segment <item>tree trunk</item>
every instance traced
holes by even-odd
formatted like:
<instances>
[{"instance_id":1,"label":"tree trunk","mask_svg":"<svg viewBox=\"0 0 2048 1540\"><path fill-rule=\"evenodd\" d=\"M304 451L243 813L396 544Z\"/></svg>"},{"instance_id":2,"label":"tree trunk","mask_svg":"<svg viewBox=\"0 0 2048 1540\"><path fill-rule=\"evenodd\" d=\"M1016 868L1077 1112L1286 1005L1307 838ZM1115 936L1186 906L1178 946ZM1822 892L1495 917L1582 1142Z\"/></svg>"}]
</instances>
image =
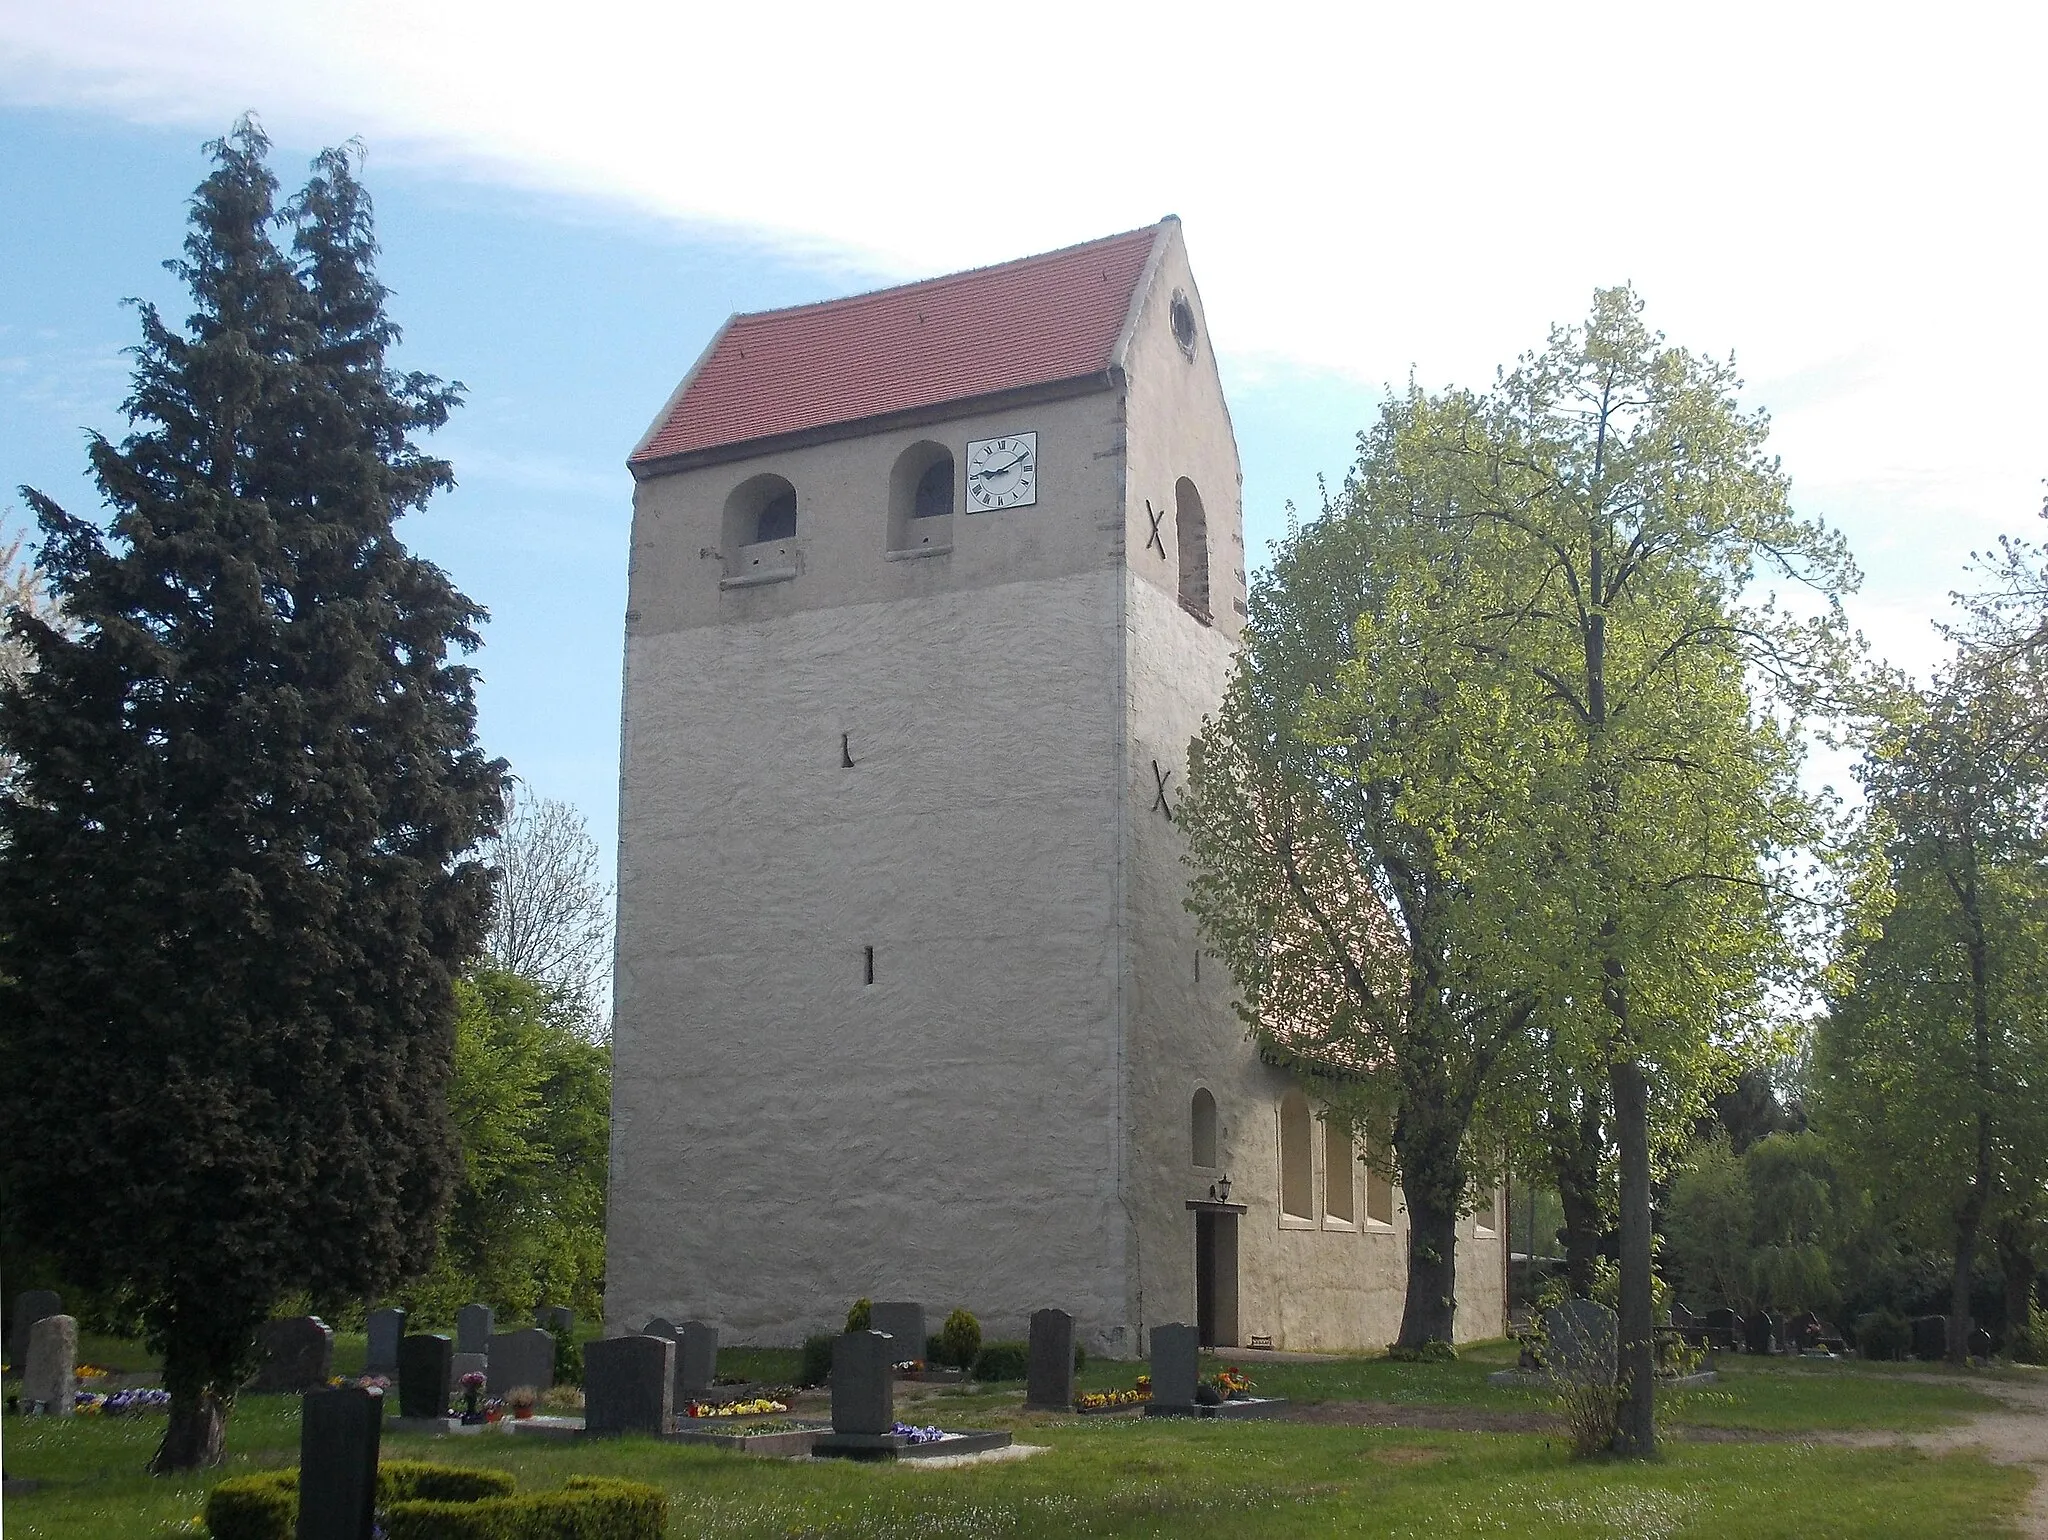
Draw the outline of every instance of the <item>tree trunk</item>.
<instances>
[{"instance_id":1,"label":"tree trunk","mask_svg":"<svg viewBox=\"0 0 2048 1540\"><path fill-rule=\"evenodd\" d=\"M1617 1454L1646 1458L1656 1453L1649 1138L1649 1081L1640 1064L1619 1060L1610 1069L1620 1169L1620 1301L1617 1370L1622 1397L1618 1414L1614 1448Z\"/></svg>"},{"instance_id":2,"label":"tree trunk","mask_svg":"<svg viewBox=\"0 0 2048 1540\"><path fill-rule=\"evenodd\" d=\"M1957 1216L1955 1254L1951 1290L1951 1306L1947 1326L1947 1360L1960 1364L1967 1359L1969 1338L1974 1326L1971 1311L1971 1294L1980 1206L1974 1196Z\"/></svg>"},{"instance_id":3,"label":"tree trunk","mask_svg":"<svg viewBox=\"0 0 2048 1540\"><path fill-rule=\"evenodd\" d=\"M2004 1343L2006 1354L2016 1357L2026 1350L2037 1265L2025 1222L2009 1219L1998 1226L1996 1241L2003 1286L2005 1332Z\"/></svg>"},{"instance_id":4,"label":"tree trunk","mask_svg":"<svg viewBox=\"0 0 2048 1540\"><path fill-rule=\"evenodd\" d=\"M1456 1261L1455 1246L1458 1210L1464 1191L1464 1170L1460 1159L1466 1116L1447 1086L1411 1087L1394 1131L1409 1222L1407 1287L1397 1347L1418 1348L1429 1341L1454 1342Z\"/></svg>"},{"instance_id":5,"label":"tree trunk","mask_svg":"<svg viewBox=\"0 0 2048 1540\"><path fill-rule=\"evenodd\" d=\"M208 1390L173 1395L166 1430L149 1466L154 1475L217 1466L224 1462L224 1434L230 1403Z\"/></svg>"},{"instance_id":6,"label":"tree trunk","mask_svg":"<svg viewBox=\"0 0 2048 1540\"><path fill-rule=\"evenodd\" d=\"M1409 1221L1409 1254L1404 1309L1396 1347L1417 1349L1429 1341L1454 1342L1456 1266L1455 1249L1457 1214L1455 1205L1444 1206L1409 1192L1406 1196Z\"/></svg>"}]
</instances>

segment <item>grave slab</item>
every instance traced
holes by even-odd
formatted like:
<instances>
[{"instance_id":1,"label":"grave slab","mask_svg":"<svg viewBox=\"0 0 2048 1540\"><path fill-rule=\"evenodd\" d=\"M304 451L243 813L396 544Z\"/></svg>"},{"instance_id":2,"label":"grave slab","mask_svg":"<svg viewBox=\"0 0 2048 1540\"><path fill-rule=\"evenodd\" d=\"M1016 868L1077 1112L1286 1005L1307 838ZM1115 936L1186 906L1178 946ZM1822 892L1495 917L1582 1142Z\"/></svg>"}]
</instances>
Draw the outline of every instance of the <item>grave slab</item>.
<instances>
[{"instance_id":1,"label":"grave slab","mask_svg":"<svg viewBox=\"0 0 2048 1540\"><path fill-rule=\"evenodd\" d=\"M371 1540L377 1488L377 1477L384 1397L373 1389L349 1387L313 1391L303 1396L299 1472L299 1515L295 1540Z\"/></svg>"},{"instance_id":2,"label":"grave slab","mask_svg":"<svg viewBox=\"0 0 2048 1540\"><path fill-rule=\"evenodd\" d=\"M486 1393L493 1398L502 1398L515 1388L530 1387L537 1391L549 1390L554 1384L555 1344L552 1334L540 1328L529 1328L518 1331L494 1334L491 1339L486 1369L487 1380Z\"/></svg>"},{"instance_id":3,"label":"grave slab","mask_svg":"<svg viewBox=\"0 0 2048 1540\"><path fill-rule=\"evenodd\" d=\"M1026 1410L1072 1410L1075 1401L1074 1326L1072 1315L1062 1310L1049 1308L1034 1312L1029 1322Z\"/></svg>"},{"instance_id":4,"label":"grave slab","mask_svg":"<svg viewBox=\"0 0 2048 1540\"><path fill-rule=\"evenodd\" d=\"M256 1393L299 1393L325 1387L331 1374L333 1331L317 1317L308 1315L275 1319L265 1322L258 1332L258 1343L265 1359L247 1388Z\"/></svg>"},{"instance_id":5,"label":"grave slab","mask_svg":"<svg viewBox=\"0 0 2048 1540\"><path fill-rule=\"evenodd\" d=\"M51 1313L36 1320L30 1325L24 1358L20 1404L23 1411L42 1415L71 1416L75 1409L77 1330L76 1319L68 1315Z\"/></svg>"},{"instance_id":6,"label":"grave slab","mask_svg":"<svg viewBox=\"0 0 2048 1540\"><path fill-rule=\"evenodd\" d=\"M633 1433L665 1434L673 1428L675 1343L665 1338L640 1335L602 1339L585 1347L585 1432L597 1436Z\"/></svg>"},{"instance_id":7,"label":"grave slab","mask_svg":"<svg viewBox=\"0 0 2048 1540\"><path fill-rule=\"evenodd\" d=\"M370 1311L366 1319L367 1344L364 1373L389 1377L397 1374L399 1344L405 1334L407 1312L394 1306Z\"/></svg>"}]
</instances>

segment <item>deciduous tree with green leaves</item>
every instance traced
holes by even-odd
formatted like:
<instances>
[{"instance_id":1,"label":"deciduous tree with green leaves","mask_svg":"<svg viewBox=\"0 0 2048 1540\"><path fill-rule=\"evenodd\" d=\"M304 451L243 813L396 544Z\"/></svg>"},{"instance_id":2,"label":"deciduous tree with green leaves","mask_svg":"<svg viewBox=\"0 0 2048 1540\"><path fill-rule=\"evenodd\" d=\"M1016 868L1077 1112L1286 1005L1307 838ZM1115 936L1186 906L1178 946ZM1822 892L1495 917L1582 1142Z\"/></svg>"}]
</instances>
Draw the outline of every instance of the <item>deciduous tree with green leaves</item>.
<instances>
[{"instance_id":1,"label":"deciduous tree with green leaves","mask_svg":"<svg viewBox=\"0 0 2048 1540\"><path fill-rule=\"evenodd\" d=\"M0 730L20 765L0 808L0 1194L14 1223L76 1275L132 1292L173 1398L156 1470L216 1463L259 1322L286 1296L366 1298L423 1269L461 1168L448 1114L458 969L476 950L489 914L490 877L467 853L501 815L504 771L475 745L472 671L448 657L477 647L480 610L399 541L394 522L452 480L413 440L445 421L457 389L394 369L368 201L347 150L322 154L304 191L279 213L263 134L248 120L210 148L216 167L194 196L181 276L195 307L182 332L145 304L125 441L89 443L110 530L27 493L43 529L42 564L68 633L17 608L10 621L34 666L0 689Z\"/></svg>"},{"instance_id":2,"label":"deciduous tree with green leaves","mask_svg":"<svg viewBox=\"0 0 2048 1540\"><path fill-rule=\"evenodd\" d=\"M2048 915L2048 767L2038 721L2039 659L2029 650L1963 648L1925 689L1895 679L1882 694L1861 770L1877 858L1858 926L1846 936L1839 989L1816 1036L1816 1064L1824 1125L1864 1172L1883 1213L1952 1252L1953 1276L1947 1347L1952 1359L1966 1356L1971 1328L1970 1287L1977 1249L1989 1231L2010 1237L2015 1273L2031 1273L2031 1238L2048 1177Z\"/></svg>"},{"instance_id":3,"label":"deciduous tree with green leaves","mask_svg":"<svg viewBox=\"0 0 2048 1540\"><path fill-rule=\"evenodd\" d=\"M1643 325L1639 298L1627 288L1600 291L1584 324L1554 328L1547 346L1504 373L1490 391L1417 396L1401 446L1404 477L1444 541L1486 544L1502 582L1447 613L1431 646L1488 661L1523 708L1515 728L1534 781L1528 805L1543 811L1555 895L1549 945L1558 973L1548 993L1583 1011L1606 1071L1619 1166L1622 1409L1616 1449L1639 1455L1654 1451L1650 1187L1654 1118L1676 1131L1728 1048L1754 1055L1766 1045L1738 1040L1768 1026L1767 984L1802 970L1796 939L1812 870L1791 860L1823 835L1814 806L1796 787L1801 716L1847 669L1849 638L1838 600L1856 577L1840 538L1791 511L1784 474L1766 449L1767 417L1740 409L1734 368L1670 345Z\"/></svg>"}]
</instances>

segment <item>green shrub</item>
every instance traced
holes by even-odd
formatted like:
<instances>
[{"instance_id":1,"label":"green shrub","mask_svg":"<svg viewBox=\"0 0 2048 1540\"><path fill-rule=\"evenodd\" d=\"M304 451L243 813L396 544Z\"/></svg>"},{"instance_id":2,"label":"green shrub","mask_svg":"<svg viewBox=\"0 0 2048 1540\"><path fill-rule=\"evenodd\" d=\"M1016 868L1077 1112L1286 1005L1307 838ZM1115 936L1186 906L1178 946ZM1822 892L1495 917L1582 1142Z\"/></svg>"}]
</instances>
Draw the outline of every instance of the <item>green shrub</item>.
<instances>
[{"instance_id":1,"label":"green shrub","mask_svg":"<svg viewBox=\"0 0 2048 1540\"><path fill-rule=\"evenodd\" d=\"M556 1338L554 1346L554 1381L556 1385L579 1386L583 1383L583 1361L582 1344L572 1336L566 1333Z\"/></svg>"},{"instance_id":2,"label":"green shrub","mask_svg":"<svg viewBox=\"0 0 2048 1540\"><path fill-rule=\"evenodd\" d=\"M1087 1355L1084 1347L1077 1341L1074 1350L1074 1356L1075 1370L1077 1374L1086 1369Z\"/></svg>"},{"instance_id":3,"label":"green shrub","mask_svg":"<svg viewBox=\"0 0 2048 1540\"><path fill-rule=\"evenodd\" d=\"M940 1361L963 1369L973 1367L982 1344L982 1331L976 1318L962 1308L955 1308L947 1317L938 1335Z\"/></svg>"},{"instance_id":4,"label":"green shrub","mask_svg":"<svg viewBox=\"0 0 2048 1540\"><path fill-rule=\"evenodd\" d=\"M847 1314L844 1331L849 1332L865 1331L871 1329L872 1300L864 1296L855 1301Z\"/></svg>"},{"instance_id":5,"label":"green shrub","mask_svg":"<svg viewBox=\"0 0 2048 1540\"><path fill-rule=\"evenodd\" d=\"M385 1508L382 1527L387 1540L662 1540L666 1527L666 1497L657 1487L613 1478L570 1477L560 1491L488 1498L470 1502L428 1501L393 1502Z\"/></svg>"},{"instance_id":6,"label":"green shrub","mask_svg":"<svg viewBox=\"0 0 2048 1540\"><path fill-rule=\"evenodd\" d=\"M297 1471L285 1470L225 1478L214 1487L205 1504L204 1517L209 1533L217 1540L293 1540L297 1521Z\"/></svg>"},{"instance_id":7,"label":"green shrub","mask_svg":"<svg viewBox=\"0 0 2048 1540\"><path fill-rule=\"evenodd\" d=\"M388 1461L381 1464L378 1473L378 1498L381 1503L408 1501L469 1502L512 1495L516 1488L516 1478L512 1473L492 1468L451 1466L415 1461Z\"/></svg>"},{"instance_id":8,"label":"green shrub","mask_svg":"<svg viewBox=\"0 0 2048 1540\"><path fill-rule=\"evenodd\" d=\"M1415 1347L1389 1346L1387 1355L1390 1361L1403 1363L1434 1364L1456 1361L1457 1356L1455 1349L1450 1343L1437 1339L1430 1339Z\"/></svg>"},{"instance_id":9,"label":"green shrub","mask_svg":"<svg viewBox=\"0 0 2048 1540\"><path fill-rule=\"evenodd\" d=\"M1910 1354L1912 1333L1910 1324L1903 1315L1888 1309L1878 1309L1866 1313L1857 1320L1855 1330L1857 1350L1863 1358L1877 1360L1902 1360Z\"/></svg>"},{"instance_id":10,"label":"green shrub","mask_svg":"<svg viewBox=\"0 0 2048 1540\"><path fill-rule=\"evenodd\" d=\"M992 1342L983 1347L973 1361L972 1375L977 1380L986 1382L1025 1379L1028 1371L1028 1345L1022 1342Z\"/></svg>"},{"instance_id":11,"label":"green shrub","mask_svg":"<svg viewBox=\"0 0 2048 1540\"><path fill-rule=\"evenodd\" d=\"M2010 1333L2007 1348L2008 1354L2015 1362L2039 1365L2048 1363L2048 1312L2029 1302L2026 1320Z\"/></svg>"},{"instance_id":12,"label":"green shrub","mask_svg":"<svg viewBox=\"0 0 2048 1540\"><path fill-rule=\"evenodd\" d=\"M824 1385L829 1378L832 1362L835 1337L830 1335L813 1335L805 1339L797 1382L803 1386Z\"/></svg>"}]
</instances>

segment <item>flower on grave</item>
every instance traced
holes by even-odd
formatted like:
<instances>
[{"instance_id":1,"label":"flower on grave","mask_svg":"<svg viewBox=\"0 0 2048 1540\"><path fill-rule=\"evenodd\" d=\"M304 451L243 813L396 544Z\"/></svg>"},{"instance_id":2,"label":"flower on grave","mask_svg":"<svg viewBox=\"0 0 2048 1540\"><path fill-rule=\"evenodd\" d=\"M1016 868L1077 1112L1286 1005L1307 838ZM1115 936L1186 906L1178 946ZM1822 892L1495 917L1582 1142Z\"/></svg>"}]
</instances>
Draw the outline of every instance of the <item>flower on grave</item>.
<instances>
[{"instance_id":1,"label":"flower on grave","mask_svg":"<svg viewBox=\"0 0 2048 1540\"><path fill-rule=\"evenodd\" d=\"M922 1373L925 1367L924 1362L918 1359L913 1359L896 1363L892 1366L898 1373Z\"/></svg>"},{"instance_id":2,"label":"flower on grave","mask_svg":"<svg viewBox=\"0 0 2048 1540\"><path fill-rule=\"evenodd\" d=\"M90 1363L84 1363L76 1366L74 1373L75 1377L80 1380L89 1380L104 1377L111 1372L108 1368Z\"/></svg>"},{"instance_id":3,"label":"flower on grave","mask_svg":"<svg viewBox=\"0 0 2048 1540\"><path fill-rule=\"evenodd\" d=\"M1245 1396L1253 1389L1253 1383L1243 1371L1234 1366L1229 1366L1218 1372L1213 1378L1212 1383L1227 1396Z\"/></svg>"},{"instance_id":4,"label":"flower on grave","mask_svg":"<svg viewBox=\"0 0 2048 1540\"><path fill-rule=\"evenodd\" d=\"M1085 1393L1076 1398L1076 1407L1080 1410L1104 1410L1116 1407L1147 1403L1152 1399L1148 1380L1142 1380L1135 1388Z\"/></svg>"},{"instance_id":5,"label":"flower on grave","mask_svg":"<svg viewBox=\"0 0 2048 1540\"><path fill-rule=\"evenodd\" d=\"M784 1403L767 1397L758 1397L750 1400L713 1405L699 1402L690 1402L684 1411L687 1416L693 1418L707 1418L764 1415L786 1413L789 1407Z\"/></svg>"},{"instance_id":6,"label":"flower on grave","mask_svg":"<svg viewBox=\"0 0 2048 1540\"><path fill-rule=\"evenodd\" d=\"M891 1429L892 1434L906 1443L915 1445L941 1441L947 1436L938 1426L919 1426L896 1422Z\"/></svg>"},{"instance_id":7,"label":"flower on grave","mask_svg":"<svg viewBox=\"0 0 2048 1540\"><path fill-rule=\"evenodd\" d=\"M461 1378L460 1383L465 1391L481 1391L486 1383L486 1377L483 1373L475 1371L466 1372Z\"/></svg>"}]
</instances>

